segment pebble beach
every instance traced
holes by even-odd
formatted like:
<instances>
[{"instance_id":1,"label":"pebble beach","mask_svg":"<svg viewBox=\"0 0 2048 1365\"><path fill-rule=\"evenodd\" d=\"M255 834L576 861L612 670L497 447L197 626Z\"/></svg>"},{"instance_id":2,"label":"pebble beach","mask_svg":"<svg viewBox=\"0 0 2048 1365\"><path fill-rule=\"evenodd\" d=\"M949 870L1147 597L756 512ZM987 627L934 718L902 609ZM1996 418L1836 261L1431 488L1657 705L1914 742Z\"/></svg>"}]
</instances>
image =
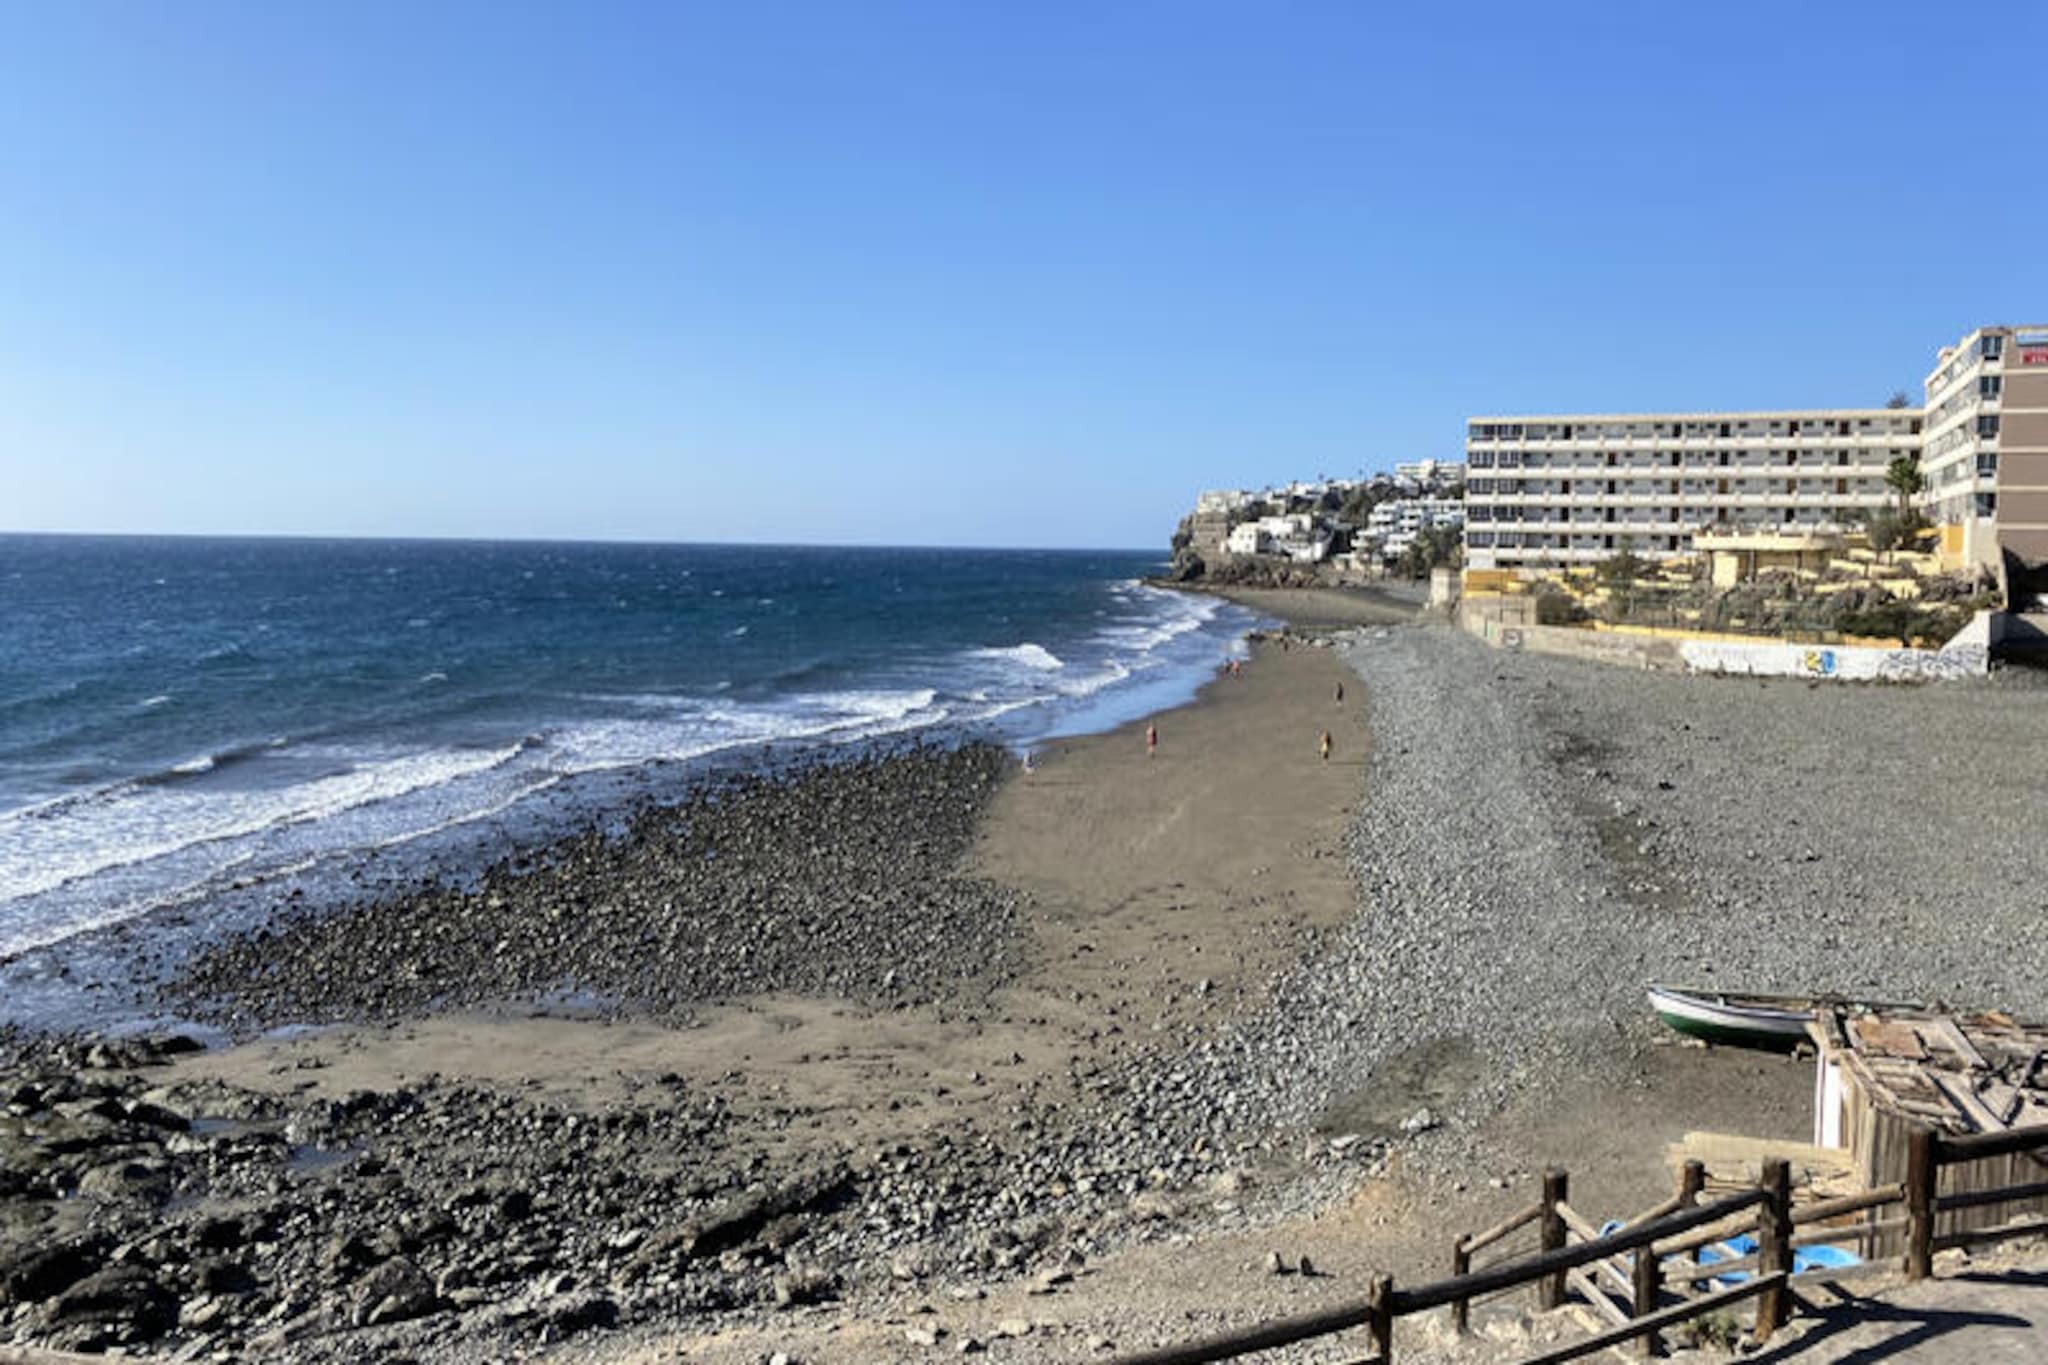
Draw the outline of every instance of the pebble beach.
<instances>
[{"instance_id":1,"label":"pebble beach","mask_svg":"<svg viewBox=\"0 0 2048 1365\"><path fill-rule=\"evenodd\" d=\"M1531 1170L1569 1155L1619 1214L1662 1195L1661 1146L1692 1126L1800 1136L1810 1073L1799 1064L1672 1046L1641 1005L1648 979L2048 1009L2048 951L2038 937L2039 779L2025 758L2048 739L2048 691L2017 675L1943 688L1844 687L1645 675L1509 654L1391 613L1258 642L1244 670L1158 718L1159 754L1146 757L1141 725L1043 747L1030 774L992 746L921 747L720 784L449 889L276 922L218 945L165 985L164 1003L239 1040L204 1052L147 1040L11 1038L0 1071L0 1342L292 1359L896 1360L967 1348L1011 1360L1091 1359L1356 1296L1368 1273L1439 1274L1446 1225L1479 1226L1522 1199Z\"/></svg>"}]
</instances>

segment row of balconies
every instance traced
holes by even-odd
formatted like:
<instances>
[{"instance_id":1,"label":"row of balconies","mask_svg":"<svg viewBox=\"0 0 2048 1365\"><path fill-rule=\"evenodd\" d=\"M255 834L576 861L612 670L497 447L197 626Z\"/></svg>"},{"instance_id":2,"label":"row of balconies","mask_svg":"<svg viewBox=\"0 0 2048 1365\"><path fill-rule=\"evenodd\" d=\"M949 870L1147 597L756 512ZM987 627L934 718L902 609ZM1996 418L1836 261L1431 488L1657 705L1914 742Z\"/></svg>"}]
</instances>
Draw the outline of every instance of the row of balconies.
<instances>
[{"instance_id":1,"label":"row of balconies","mask_svg":"<svg viewBox=\"0 0 2048 1365\"><path fill-rule=\"evenodd\" d=\"M1826 490L1728 492L1675 492L1495 493L1476 497L1468 504L1467 517L1481 506L1623 506L1677 503L1711 506L1722 505L1808 504L1813 505L1836 504L1862 505L1891 496L1890 490L1878 486L1860 491L1839 492Z\"/></svg>"},{"instance_id":2,"label":"row of balconies","mask_svg":"<svg viewBox=\"0 0 2048 1365\"><path fill-rule=\"evenodd\" d=\"M1484 478L1496 470L1511 474L1523 471L1587 477L1609 473L1667 474L1673 471L1698 473L1741 470L1828 469L1866 470L1880 473L1894 458L1921 458L1924 449L1917 445L1911 448L1834 451L1798 452L1795 459L1779 455L1761 456L1751 453L1727 461L1688 459L1678 461L1635 458L1610 464L1600 457L1570 460L1534 459L1474 464L1468 477Z\"/></svg>"},{"instance_id":3,"label":"row of balconies","mask_svg":"<svg viewBox=\"0 0 2048 1365\"><path fill-rule=\"evenodd\" d=\"M1510 437L1482 435L1468 431L1466 445L1496 448L1505 445L1539 445L1551 450L1559 447L1633 449L1675 445L1693 449L1726 445L1748 446L1763 443L1839 444L1843 442L1899 444L1921 434L1918 425L1890 430L1865 429L1789 432L1739 432L1728 435L1649 435L1599 436L1578 434L1568 437L1528 435Z\"/></svg>"},{"instance_id":4,"label":"row of balconies","mask_svg":"<svg viewBox=\"0 0 2048 1365\"><path fill-rule=\"evenodd\" d=\"M1534 545L1505 545L1470 547L1470 555L1475 567L1488 567L1489 563L1520 562L1539 560L1550 562L1573 560L1604 560L1615 554L1617 549L1600 546ZM1670 547L1660 538L1648 543L1638 542L1631 546L1634 553L1653 557L1671 553L1687 553L1687 546Z\"/></svg>"},{"instance_id":5,"label":"row of balconies","mask_svg":"<svg viewBox=\"0 0 2048 1365\"><path fill-rule=\"evenodd\" d=\"M1850 490L1878 490L1885 486L1882 470L1848 468L1790 468L1779 470L1732 470L1721 478L1706 478L1696 471L1650 471L1656 477L1623 477L1611 471L1569 475L1556 471L1539 476L1522 475L1479 479L1468 491L1468 500L1482 500L1490 496L1509 496L1545 493L1579 496L1617 496L1668 487L1681 484L1689 491L1719 492L1721 484L1731 485L1726 492L1771 491L1789 481L1805 486L1847 484ZM1613 493L1607 493L1606 484L1615 484ZM1569 490L1556 486L1569 483Z\"/></svg>"},{"instance_id":6,"label":"row of balconies","mask_svg":"<svg viewBox=\"0 0 2048 1365\"><path fill-rule=\"evenodd\" d=\"M1931 438L1959 421L1972 416L1991 414L1999 412L2002 406L2002 394L1995 396L1972 395L1958 396L1953 407L1946 406L1931 414L1926 430L1926 437Z\"/></svg>"}]
</instances>

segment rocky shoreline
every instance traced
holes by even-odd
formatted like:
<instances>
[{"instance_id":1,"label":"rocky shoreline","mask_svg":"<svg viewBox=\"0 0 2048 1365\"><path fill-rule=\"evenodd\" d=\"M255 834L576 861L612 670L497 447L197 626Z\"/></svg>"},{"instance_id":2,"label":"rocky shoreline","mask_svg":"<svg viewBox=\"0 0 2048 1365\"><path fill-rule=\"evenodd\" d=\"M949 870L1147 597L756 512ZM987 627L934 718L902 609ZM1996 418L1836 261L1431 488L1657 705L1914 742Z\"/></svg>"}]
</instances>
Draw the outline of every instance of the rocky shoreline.
<instances>
[{"instance_id":1,"label":"rocky shoreline","mask_svg":"<svg viewBox=\"0 0 2048 1365\"><path fill-rule=\"evenodd\" d=\"M740 775L703 782L678 804L648 806L614 832L597 828L486 872L474 887L441 887L257 929L203 951L161 990L160 1007L241 1033L288 1024L399 1019L509 1001L573 1000L594 1011L675 1018L706 1002L767 990L834 996L884 1008L913 1003L969 1008L1015 970L1016 894L954 872L1009 758L993 744L973 743L815 763L784 776Z\"/></svg>"},{"instance_id":2,"label":"rocky shoreline","mask_svg":"<svg viewBox=\"0 0 2048 1365\"><path fill-rule=\"evenodd\" d=\"M946 1082L901 1082L878 1117L907 1105L895 1129L793 1097L748 1075L621 1070L616 1098L591 1106L542 1088L436 1076L351 1090L318 1084L330 1058L312 1051L258 1087L200 1077L179 1046L12 1037L0 1049L0 1342L307 1360L466 1359L562 1340L655 1342L718 1325L835 1321L913 1297L961 1323L946 1349L992 1347L1011 1360L1186 1337L1257 1316L1259 1302L1176 1281L1172 1302L1119 1297L1108 1313L1011 1343L965 1323L973 1303L1017 1283L1060 1295L1132 1246L1304 1218L1387 1176L1448 1192L1479 1170L1507 1179L1557 1156L1558 1131L1514 1119L1548 1094L1596 1097L1640 1086L1661 1040L1638 999L1643 979L1696 977L1948 996L2038 1014L2048 976L2022 876L1978 888L1969 916L1944 909L1973 866L1972 831L1996 830L2008 863L2042 847L2026 758L2048 734L2048 695L2037 689L1836 689L1643 675L1495 652L1442 627L1387 627L1351 633L1338 650L1365 685L1373 756L1342 850L1357 914L1299 937L1272 974L1212 994L1191 982L1185 1012L1038 1065L1001 1053L959 1082L997 1095L982 1107L906 1121L917 1103L951 1103ZM994 1036L1015 1005L996 1005L1034 965L1027 897L963 870L962 853L1001 782L1002 756L967 748L747 783L478 885L222 946L177 987L180 1000L238 1028L323 1017L398 1019L454 1004L574 989L606 1017L661 1017L686 1030L710 999L795 986L857 1003L862 1016ZM1872 783L1918 786L1914 801L1851 801ZM770 928L815 937L814 951L778 957ZM1739 1127L1710 1087L1686 1104ZM1884 737L1853 770L1836 761L1861 737ZM1632 1143L1653 1154L1671 1135L1653 1121ZM858 909L844 926L818 918L842 897Z\"/></svg>"},{"instance_id":3,"label":"rocky shoreline","mask_svg":"<svg viewBox=\"0 0 2048 1365\"><path fill-rule=\"evenodd\" d=\"M182 1075L190 1041L16 1037L0 1045L0 1340L73 1350L241 1351L316 1361L425 1351L453 1340L540 1343L599 1328L679 1326L928 1281L964 1286L1030 1273L1056 1279L1133 1230L1170 1222L1205 1189L1228 1202L1271 1139L1240 1136L1250 1115L1166 1064L1184 1039L1145 1040L1028 1082L994 1122L971 1118L894 1141L844 1135L734 1074L708 1086L671 1073L624 1075L625 1096L597 1107L450 1078L327 1096L308 1080L257 1089ZM391 1021L510 1001L567 1000L584 1017L661 1019L686 1028L706 1004L776 990L974 1024L1025 956L1017 892L958 872L979 817L1011 759L985 745L822 764L785 777L740 777L484 875L470 890L434 888L324 916L290 916L201 952L164 990L164 1006L243 1035L284 1024ZM1377 1148L1353 1139L1320 1159L1367 1161Z\"/></svg>"}]
</instances>

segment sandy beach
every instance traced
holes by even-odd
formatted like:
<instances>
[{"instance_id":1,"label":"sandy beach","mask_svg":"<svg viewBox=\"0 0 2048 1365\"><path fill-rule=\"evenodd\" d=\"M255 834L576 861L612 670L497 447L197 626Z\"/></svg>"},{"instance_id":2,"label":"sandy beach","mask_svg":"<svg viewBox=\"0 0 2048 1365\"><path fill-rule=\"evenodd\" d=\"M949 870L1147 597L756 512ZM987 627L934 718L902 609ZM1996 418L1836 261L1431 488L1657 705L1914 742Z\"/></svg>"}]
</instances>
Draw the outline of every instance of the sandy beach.
<instances>
[{"instance_id":1,"label":"sandy beach","mask_svg":"<svg viewBox=\"0 0 2048 1365\"><path fill-rule=\"evenodd\" d=\"M315 1361L535 1352L573 1360L898 1361L966 1345L1007 1361L1090 1359L1355 1298L1373 1272L1411 1282L1442 1274L1451 1238L1520 1206L1544 1165L1568 1165L1581 1209L1624 1217L1668 1192L1664 1147L1694 1129L1803 1140L1810 1124L1807 1063L1676 1043L1641 1007L1644 980L1717 978L1967 997L2038 1010L2042 967L1956 916L1913 915L1919 955L1882 950L1903 900L1870 896L1874 876L1921 904L1959 875L1936 840L1900 854L1908 811L1889 806L1830 836L1769 813L1816 794L1817 758L1861 732L1895 737L1880 762L1925 770L1927 751L1969 744L1969 715L1992 707L2009 727L2048 728L2040 688L1836 692L1639 675L1497 654L1439 625L1374 625L1257 641L1242 674L1217 677L1193 703L1116 731L1044 745L1029 772L1002 753L918 751L732 789L459 895L436 894L226 949L200 976L252 1028L316 1005L349 1022L192 1055L16 1042L0 1139L16 1177L0 1202L16 1340L71 1346L141 1339ZM1909 819L1974 827L1990 790L2003 822L2023 821L2032 772L1990 757L1931 786ZM479 995L530 975L553 952L601 991L553 1001ZM1987 923L2032 912L2004 893L1979 898ZM1341 1343L1288 1358L1346 1359ZM1758 746L1791 759L1756 770Z\"/></svg>"},{"instance_id":2,"label":"sandy beach","mask_svg":"<svg viewBox=\"0 0 2048 1365\"><path fill-rule=\"evenodd\" d=\"M780 1156L802 1145L801 1132L826 1132L835 1143L881 1141L1000 1112L1013 1094L1054 1086L1100 1053L1234 1008L1302 950L1307 933L1342 922L1353 906L1340 841L1366 759L1362 704L1334 699L1348 675L1327 649L1261 644L1242 673L1214 681L1196 703L1106 734L1056 740L1037 749L1031 774L1013 767L980 823L963 870L1025 893L1020 972L998 989L944 1002L879 1010L816 994L779 992L697 1002L685 1028L630 1016L601 1019L500 1007L244 1044L179 1063L177 1076L328 1098L442 1078L518 1087L589 1109L629 1094L632 1076L667 1072L706 1087L734 1077L732 1103L806 1114L804 1127L764 1122L758 1138ZM1321 731L1333 733L1333 758L1319 759ZM1157 755L1146 755L1147 724L1161 734Z\"/></svg>"},{"instance_id":3,"label":"sandy beach","mask_svg":"<svg viewBox=\"0 0 2048 1365\"><path fill-rule=\"evenodd\" d=\"M700 996L656 993L660 1008L502 999L433 1009L429 999L471 1000L527 960L522 945L464 956L510 914L546 921L564 894L635 901L652 882L639 837L614 853L579 844L552 871L510 876L473 896L431 895L224 946L177 989L188 1003L210 994L240 1028L341 1020L125 1072L114 1056L108 1100L155 1103L237 1142L251 1181L284 1162L284 1189L319 1181L334 1199L303 1234L261 1209L253 1292L212 1296L195 1325L315 1357L347 1350L358 1326L409 1341L408 1313L377 1329L355 1282L366 1267L403 1260L411 1292L486 1335L505 1330L505 1301L610 1287L652 1325L759 1302L842 1301L945 1263L999 1279L1049 1253L1087 1255L1121 1235L1137 1172L1187 1162L1186 1180L1242 1163L1218 1145L1189 1153L1184 1125L1129 1125L1147 1107L1116 1076L1155 1086L1167 1073L1157 1059L1259 1004L1287 967L1353 912L1341 841L1368 754L1361 698L1335 653L1304 640L1266 641L1189 705L1112 732L1044 744L1027 773L1012 759L962 827L966 844L935 840L937 893L978 909L927 956L885 934L810 947L810 960L845 966L843 991L807 988L722 921L692 943L745 961ZM639 1250L673 1221L657 1201L679 1197L700 1215L824 1170L905 1220L879 1237L849 1210L797 1253L664 1271ZM468 1214L512 1186L576 1183L516 1228L517 1255L475 1244L501 1225ZM24 1237L104 1251L77 1204L15 1210ZM968 1216L944 1216L873 1177L893 1164L990 1203ZM174 1151L146 1156L128 1217L164 1189L233 1184L186 1175ZM351 1267L336 1240L445 1205L440 1225L370 1246ZM624 1220L574 1205L601 1195L582 1168L595 1155L640 1207ZM580 1115L599 1146L504 1137L506 1117L553 1134ZM697 1106L682 1157L649 1115ZM576 1302L545 1307L535 1322L611 1321ZM114 1340L125 1325L82 1322L60 1344ZM870 924L930 923L915 896ZM750 819L773 828L778 794L769 790L726 801L765 803ZM494 1191L444 1201L466 1171ZM1006 1229L1036 1219L1043 1246L1023 1245ZM378 1179L353 1179L363 1151L377 1152ZM792 801L853 801L846 784ZM562 950L601 971L572 933ZM193 1198L191 1228L219 1211ZM790 863L770 833L764 861Z\"/></svg>"}]
</instances>

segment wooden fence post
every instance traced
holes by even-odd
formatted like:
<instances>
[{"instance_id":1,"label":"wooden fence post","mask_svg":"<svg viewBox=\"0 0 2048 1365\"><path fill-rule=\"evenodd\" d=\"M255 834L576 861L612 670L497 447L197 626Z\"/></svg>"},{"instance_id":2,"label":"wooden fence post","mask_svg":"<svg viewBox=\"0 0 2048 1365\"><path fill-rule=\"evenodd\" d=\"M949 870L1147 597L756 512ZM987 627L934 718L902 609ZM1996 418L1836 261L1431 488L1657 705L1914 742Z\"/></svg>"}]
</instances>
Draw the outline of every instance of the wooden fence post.
<instances>
[{"instance_id":1,"label":"wooden fence post","mask_svg":"<svg viewBox=\"0 0 2048 1365\"><path fill-rule=\"evenodd\" d=\"M1470 1273L1471 1254L1465 1238L1460 1237L1454 1245L1452 1264L1452 1277L1459 1280ZM1454 1335L1463 1336L1469 1331L1469 1299L1461 1297L1451 1303L1451 1325Z\"/></svg>"},{"instance_id":2,"label":"wooden fence post","mask_svg":"<svg viewBox=\"0 0 2048 1365\"><path fill-rule=\"evenodd\" d=\"M1640 1319L1656 1312L1662 1284L1661 1264L1651 1245L1637 1247L1633 1255L1633 1317ZM1664 1357L1665 1352L1660 1332L1653 1329L1635 1340L1635 1354L1644 1358Z\"/></svg>"},{"instance_id":3,"label":"wooden fence post","mask_svg":"<svg viewBox=\"0 0 2048 1365\"><path fill-rule=\"evenodd\" d=\"M1367 1301L1372 1314L1368 1328L1378 1365L1391 1365L1393 1358L1393 1288L1391 1276L1383 1274L1376 1277L1369 1283Z\"/></svg>"},{"instance_id":4,"label":"wooden fence post","mask_svg":"<svg viewBox=\"0 0 2048 1365\"><path fill-rule=\"evenodd\" d=\"M1781 1157L1769 1157L1763 1161L1761 1184L1768 1197L1759 1210L1759 1277L1781 1272L1789 1276L1793 1263L1790 1170L1788 1161ZM1754 1337L1760 1343L1766 1341L1786 1320L1790 1294L1784 1281L1759 1295Z\"/></svg>"},{"instance_id":5,"label":"wooden fence post","mask_svg":"<svg viewBox=\"0 0 2048 1365\"><path fill-rule=\"evenodd\" d=\"M1558 1205L1568 1202L1568 1175L1564 1169L1552 1167L1544 1172L1542 1190L1543 1215L1540 1224L1540 1250L1545 1251L1559 1250L1566 1245L1566 1225L1561 1214L1557 1211ZM1539 1281L1539 1308L1547 1310L1562 1307L1566 1300L1565 1274L1561 1272Z\"/></svg>"},{"instance_id":6,"label":"wooden fence post","mask_svg":"<svg viewBox=\"0 0 2048 1365\"><path fill-rule=\"evenodd\" d=\"M1938 1179L1936 1134L1928 1127L1916 1126L1908 1133L1908 1161L1905 1191L1908 1218L1904 1273L1909 1280L1925 1279L1931 1274L1935 1216L1934 1203Z\"/></svg>"},{"instance_id":7,"label":"wooden fence post","mask_svg":"<svg viewBox=\"0 0 2048 1365\"><path fill-rule=\"evenodd\" d=\"M1687 1159L1680 1169L1677 1193L1681 1202L1681 1208L1694 1207L1706 1186L1706 1173L1704 1163L1697 1159ZM1701 1248L1695 1247L1687 1255L1687 1259L1695 1265L1699 1263Z\"/></svg>"}]
</instances>

